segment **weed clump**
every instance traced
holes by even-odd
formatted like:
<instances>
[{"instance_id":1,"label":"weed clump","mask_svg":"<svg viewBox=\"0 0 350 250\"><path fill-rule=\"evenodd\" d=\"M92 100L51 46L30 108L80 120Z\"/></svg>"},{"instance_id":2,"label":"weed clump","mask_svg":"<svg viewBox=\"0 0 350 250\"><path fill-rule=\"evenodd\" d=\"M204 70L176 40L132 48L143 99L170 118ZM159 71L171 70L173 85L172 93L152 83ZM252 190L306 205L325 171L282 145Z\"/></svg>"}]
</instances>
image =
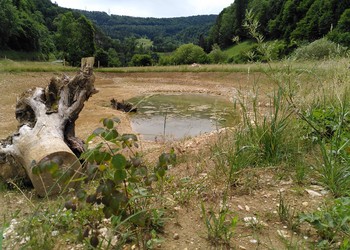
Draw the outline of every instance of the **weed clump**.
<instances>
[{"instance_id":1,"label":"weed clump","mask_svg":"<svg viewBox=\"0 0 350 250\"><path fill-rule=\"evenodd\" d=\"M293 56L291 57L297 60L322 60L336 58L340 57L344 57L344 54L346 54L347 50L346 48L329 40L325 38L324 38L317 40L307 45L302 46L296 49Z\"/></svg>"}]
</instances>

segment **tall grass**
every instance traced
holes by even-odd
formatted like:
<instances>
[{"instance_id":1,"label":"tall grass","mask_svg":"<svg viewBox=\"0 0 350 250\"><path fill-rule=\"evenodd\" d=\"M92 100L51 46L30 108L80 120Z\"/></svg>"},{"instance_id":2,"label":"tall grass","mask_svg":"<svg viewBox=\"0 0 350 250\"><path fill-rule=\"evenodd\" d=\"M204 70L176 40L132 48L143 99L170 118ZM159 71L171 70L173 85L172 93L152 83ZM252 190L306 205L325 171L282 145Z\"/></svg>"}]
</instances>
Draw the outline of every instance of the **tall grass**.
<instances>
[{"instance_id":1,"label":"tall grass","mask_svg":"<svg viewBox=\"0 0 350 250\"><path fill-rule=\"evenodd\" d=\"M158 66L136 67L123 67L101 68L95 68L94 71L104 73L146 73L151 72L155 73L170 72L192 72L196 73L205 72L226 72L231 73L240 72L261 73L271 75L284 75L286 70L286 65L291 65L290 69L291 73L298 74L307 72L311 72L315 75L321 77L330 77L342 71L342 74L346 74L348 60L344 58L345 59L329 60L320 62L318 61L292 61L288 60L276 62L270 62L267 64L262 63L248 64L205 64L194 67L190 65L170 66ZM0 73L5 72L46 72L69 71L75 71L79 69L77 67L65 66L49 62L19 61L15 61L7 59L0 59ZM330 68L333 73L329 76Z\"/></svg>"},{"instance_id":2,"label":"tall grass","mask_svg":"<svg viewBox=\"0 0 350 250\"><path fill-rule=\"evenodd\" d=\"M240 127L236 133L235 148L236 146L237 160L240 162L251 166L266 165L275 165L294 157L296 152L298 151L297 133L292 133L294 124L291 121L293 117L293 111L283 98L283 93L281 88L278 88L273 95L268 106L263 108L259 106L258 97L258 91L252 98L252 107L248 106L247 102L243 100L239 101L242 115L242 122Z\"/></svg>"},{"instance_id":3,"label":"tall grass","mask_svg":"<svg viewBox=\"0 0 350 250\"><path fill-rule=\"evenodd\" d=\"M323 101L313 104L317 107L313 107L305 113L304 120L313 125L308 135L312 140L316 141L320 149L320 157L318 162L318 166L314 167L320 172L320 180L331 192L335 197L348 196L350 195L350 127L350 119L349 90L347 89L342 95L337 98L333 96L325 96Z\"/></svg>"},{"instance_id":4,"label":"tall grass","mask_svg":"<svg viewBox=\"0 0 350 250\"><path fill-rule=\"evenodd\" d=\"M6 59L2 60L0 60L0 73L7 72L15 73L24 72L51 72L66 71L64 72L71 71L75 71L78 69L77 68L66 66L61 65L48 62L39 62L19 61L19 62Z\"/></svg>"},{"instance_id":5,"label":"tall grass","mask_svg":"<svg viewBox=\"0 0 350 250\"><path fill-rule=\"evenodd\" d=\"M258 101L259 96L258 91L247 101L247 97L242 96L238 102L241 115L241 122L234 130L234 132L230 132L219 140L212 148L213 159L216 165L215 170L218 176L225 176L230 186L235 186L240 177L240 173L245 169L250 168L271 166L278 167L288 164L296 168L298 163L303 164L301 151L300 134L298 128L298 123L293 111L283 97L283 92L281 88L277 88L270 100L270 105L261 107Z\"/></svg>"}]
</instances>

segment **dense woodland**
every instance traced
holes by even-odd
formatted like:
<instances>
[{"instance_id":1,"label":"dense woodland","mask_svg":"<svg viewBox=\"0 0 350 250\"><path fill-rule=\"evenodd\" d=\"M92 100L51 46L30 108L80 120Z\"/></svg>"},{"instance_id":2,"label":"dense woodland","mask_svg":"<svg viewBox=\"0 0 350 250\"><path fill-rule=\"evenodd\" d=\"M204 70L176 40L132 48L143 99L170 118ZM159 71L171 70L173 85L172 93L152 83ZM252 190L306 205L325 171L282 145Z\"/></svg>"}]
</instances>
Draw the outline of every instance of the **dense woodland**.
<instances>
[{"instance_id":1,"label":"dense woodland","mask_svg":"<svg viewBox=\"0 0 350 250\"><path fill-rule=\"evenodd\" d=\"M233 45L232 37L238 36L242 40L249 38L246 31L242 26L246 11L251 9L258 20L260 24L260 32L269 40L276 39L283 40L290 44L296 44L306 42L310 42L326 36L332 40L346 46L350 46L350 0L236 0L231 5L223 10L219 15L214 26L212 28L208 40L210 45L217 43L223 48Z\"/></svg>"},{"instance_id":2,"label":"dense woodland","mask_svg":"<svg viewBox=\"0 0 350 250\"><path fill-rule=\"evenodd\" d=\"M11 57L8 51L23 53L27 53L27 59L38 60L64 59L73 65L77 65L81 57L95 55L102 66L154 65L158 63L162 64L205 63L229 62L227 59L213 59L219 57L218 52L231 46L236 42L252 39L244 27L245 18L247 10L251 10L260 25L258 30L264 37L265 41L278 40L282 45L280 55L286 55L299 46L324 37L346 47L350 46L350 0L236 0L221 12L218 16L210 15L175 18L145 18L111 15L101 12L92 12L73 10L62 8L48 0L0 0L0 53ZM172 58L166 56L164 53L175 52Z\"/></svg>"},{"instance_id":3,"label":"dense woodland","mask_svg":"<svg viewBox=\"0 0 350 250\"><path fill-rule=\"evenodd\" d=\"M217 15L203 15L186 17L168 18L145 18L124 16L110 15L104 12L88 11L79 11L101 28L105 34L112 38L121 41L126 37L134 37L138 38L145 37L152 41L154 50L158 52L169 52L174 50L182 44L189 43L198 43L198 39L202 36L208 35L208 31L213 25L216 19Z\"/></svg>"}]
</instances>

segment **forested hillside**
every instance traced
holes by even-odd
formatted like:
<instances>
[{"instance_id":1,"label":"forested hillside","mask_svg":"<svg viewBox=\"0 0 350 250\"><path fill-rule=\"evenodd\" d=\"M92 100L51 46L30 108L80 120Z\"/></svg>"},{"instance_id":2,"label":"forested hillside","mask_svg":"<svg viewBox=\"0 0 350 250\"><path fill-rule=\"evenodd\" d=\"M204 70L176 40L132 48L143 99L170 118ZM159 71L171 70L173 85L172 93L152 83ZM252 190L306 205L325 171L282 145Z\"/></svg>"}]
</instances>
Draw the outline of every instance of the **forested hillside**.
<instances>
[{"instance_id":1,"label":"forested hillside","mask_svg":"<svg viewBox=\"0 0 350 250\"><path fill-rule=\"evenodd\" d=\"M311 42L322 37L326 36L332 40L346 46L350 46L350 0L249 0L236 0L231 5L223 10L219 15L214 26L211 30L208 40L209 45L218 44L223 48L233 45L232 38L238 36L243 40L249 38L247 31L242 28L243 23L246 10L251 9L254 14L259 21L260 25L259 31L264 35L266 39L282 39L289 43Z\"/></svg>"},{"instance_id":2,"label":"forested hillside","mask_svg":"<svg viewBox=\"0 0 350 250\"><path fill-rule=\"evenodd\" d=\"M1 57L9 56L13 52L26 55L25 59L35 60L64 59L72 65L78 65L81 57L94 55L102 66L127 66L152 65L160 63L164 65L196 62L207 63L244 62L248 60L243 53L233 58L223 55L221 50L232 46L235 41L242 41L252 39L244 25L247 11L250 10L259 23L258 31L263 35L265 41L278 40L279 46L276 50L276 59L288 54L297 47L324 37L346 47L350 46L350 0L236 0L221 12L218 16L212 15L172 18L141 18L124 16L110 15L103 12L91 12L74 10L62 8L48 0L0 0L0 47ZM179 49L173 58L167 57L162 52L172 52ZM256 58L261 61L261 56Z\"/></svg>"},{"instance_id":3,"label":"forested hillside","mask_svg":"<svg viewBox=\"0 0 350 250\"><path fill-rule=\"evenodd\" d=\"M92 12L73 10L62 8L48 0L0 0L0 51L5 55L4 51L16 51L26 55L25 59L36 60L46 60L50 58L64 59L73 65L78 64L81 57L95 55L103 66L127 66L135 54L153 54L146 64L153 58L157 60L156 52L171 52L184 43L196 43L206 35L216 19L216 15L211 15L175 18L142 18L114 15L110 16L103 12Z\"/></svg>"},{"instance_id":4,"label":"forested hillside","mask_svg":"<svg viewBox=\"0 0 350 250\"><path fill-rule=\"evenodd\" d=\"M198 43L199 38L202 36L207 36L209 30L213 25L216 19L217 15L203 15L187 17L167 18L145 18L124 16L110 15L104 12L88 11L79 11L91 20L109 36L114 39L122 40L127 37L134 37L136 38L145 37L153 41L154 50L160 52L167 52L172 51L182 44L187 43Z\"/></svg>"},{"instance_id":5,"label":"forested hillside","mask_svg":"<svg viewBox=\"0 0 350 250\"><path fill-rule=\"evenodd\" d=\"M53 3L49 0L0 0L0 51L13 51L27 55L26 59L35 60L46 60L54 56L58 58L65 59L75 65L81 57L94 55L96 51L95 40L95 30L91 22L84 16L76 12L72 12L67 9L62 8Z\"/></svg>"}]
</instances>

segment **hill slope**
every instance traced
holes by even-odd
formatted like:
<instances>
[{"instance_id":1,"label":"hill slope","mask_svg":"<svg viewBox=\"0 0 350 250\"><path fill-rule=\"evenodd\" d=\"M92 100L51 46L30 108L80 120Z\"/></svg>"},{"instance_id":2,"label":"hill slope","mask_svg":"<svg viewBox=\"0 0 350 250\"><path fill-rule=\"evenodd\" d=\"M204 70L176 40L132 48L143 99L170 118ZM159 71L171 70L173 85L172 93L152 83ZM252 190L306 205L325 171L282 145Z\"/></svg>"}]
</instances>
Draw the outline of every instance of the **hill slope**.
<instances>
[{"instance_id":1,"label":"hill slope","mask_svg":"<svg viewBox=\"0 0 350 250\"><path fill-rule=\"evenodd\" d=\"M241 26L244 22L244 17L247 10L252 10L260 25L258 30L268 39L282 39L288 42L314 41L322 37L327 36L333 40L346 46L350 46L350 31L349 27L350 11L350 1L328 0L268 0L236 0L231 5L223 10L219 15L209 35L209 40L211 44L217 43L222 47L227 47L233 44L232 38L238 36L243 40L249 38L247 31Z\"/></svg>"},{"instance_id":2,"label":"hill slope","mask_svg":"<svg viewBox=\"0 0 350 250\"><path fill-rule=\"evenodd\" d=\"M184 43L198 43L199 38L204 35L208 35L208 32L215 22L217 15L202 15L186 17L168 18L147 18L113 15L109 15L105 12L89 11L78 11L91 20L109 36L114 39L122 40L127 37L134 37L138 38L143 37L147 37L155 42L155 46L170 42L177 46Z\"/></svg>"}]
</instances>

